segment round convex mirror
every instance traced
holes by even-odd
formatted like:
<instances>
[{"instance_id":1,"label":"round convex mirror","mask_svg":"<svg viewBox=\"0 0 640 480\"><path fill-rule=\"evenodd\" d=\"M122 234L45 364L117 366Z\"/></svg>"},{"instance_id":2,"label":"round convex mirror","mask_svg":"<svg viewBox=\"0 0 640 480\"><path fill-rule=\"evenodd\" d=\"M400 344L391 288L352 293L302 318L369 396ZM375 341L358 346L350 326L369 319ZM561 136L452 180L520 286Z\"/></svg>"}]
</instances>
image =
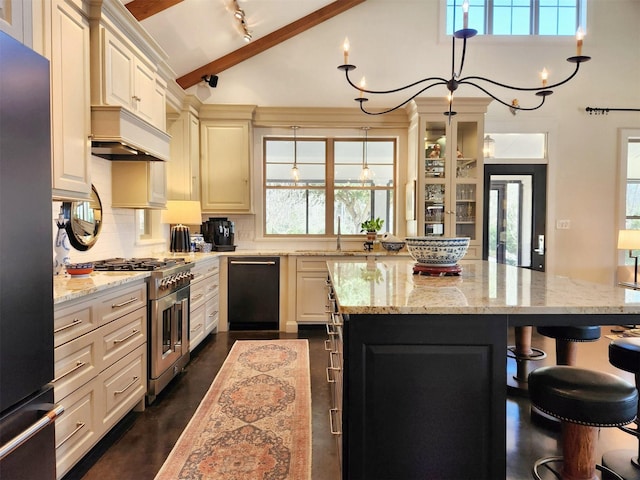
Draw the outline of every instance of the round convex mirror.
<instances>
[{"instance_id":1,"label":"round convex mirror","mask_svg":"<svg viewBox=\"0 0 640 480\"><path fill-rule=\"evenodd\" d=\"M102 207L100 199L94 186L92 184L92 189L89 201L63 202L63 212L65 219L68 219L65 227L71 244L74 248L81 251L85 251L92 247L96 242L102 226Z\"/></svg>"}]
</instances>

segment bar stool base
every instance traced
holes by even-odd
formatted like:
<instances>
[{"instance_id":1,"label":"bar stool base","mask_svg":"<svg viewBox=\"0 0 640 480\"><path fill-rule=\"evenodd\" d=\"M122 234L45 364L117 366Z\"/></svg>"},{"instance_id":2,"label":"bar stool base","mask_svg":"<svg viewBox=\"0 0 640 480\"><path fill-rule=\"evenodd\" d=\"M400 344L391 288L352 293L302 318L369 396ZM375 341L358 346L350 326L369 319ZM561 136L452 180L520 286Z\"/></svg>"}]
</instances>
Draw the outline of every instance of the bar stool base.
<instances>
[{"instance_id":1,"label":"bar stool base","mask_svg":"<svg viewBox=\"0 0 640 480\"><path fill-rule=\"evenodd\" d=\"M540 361L546 358L546 354L543 350L536 348L530 348L531 353L527 355L523 354L517 353L517 346L507 346L507 394L510 395L528 398L528 375L532 369L530 362ZM510 360L515 360L515 374L513 373L513 362Z\"/></svg>"},{"instance_id":2,"label":"bar stool base","mask_svg":"<svg viewBox=\"0 0 640 480\"><path fill-rule=\"evenodd\" d=\"M563 462L563 456L555 456L551 457L547 457L536 461L532 469L533 478L537 480L543 480L539 472L540 467L545 466L550 463ZM596 469L602 472L602 476L603 480L605 479L616 480L628 480L622 477L614 471L607 467L603 465L597 464ZM548 467L551 471L556 472L556 470Z\"/></svg>"},{"instance_id":3,"label":"bar stool base","mask_svg":"<svg viewBox=\"0 0 640 480\"><path fill-rule=\"evenodd\" d=\"M604 452L602 459L602 465L605 466L614 471L625 480L640 480L640 469L637 465L638 459L638 450L612 450L614 451ZM612 480L617 478L607 474L607 472L603 472L603 480Z\"/></svg>"}]
</instances>

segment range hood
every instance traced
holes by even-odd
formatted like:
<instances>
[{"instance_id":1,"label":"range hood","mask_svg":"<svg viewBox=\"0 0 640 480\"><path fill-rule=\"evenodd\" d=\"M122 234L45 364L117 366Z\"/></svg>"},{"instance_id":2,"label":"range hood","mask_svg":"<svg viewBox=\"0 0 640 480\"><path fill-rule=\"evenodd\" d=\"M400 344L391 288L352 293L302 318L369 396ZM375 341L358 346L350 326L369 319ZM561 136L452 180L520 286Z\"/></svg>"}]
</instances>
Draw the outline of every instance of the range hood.
<instances>
[{"instance_id":1,"label":"range hood","mask_svg":"<svg viewBox=\"0 0 640 480\"><path fill-rule=\"evenodd\" d=\"M171 136L120 106L91 106L92 139L92 154L104 158L115 161L121 160L156 161L169 161L170 141Z\"/></svg>"}]
</instances>

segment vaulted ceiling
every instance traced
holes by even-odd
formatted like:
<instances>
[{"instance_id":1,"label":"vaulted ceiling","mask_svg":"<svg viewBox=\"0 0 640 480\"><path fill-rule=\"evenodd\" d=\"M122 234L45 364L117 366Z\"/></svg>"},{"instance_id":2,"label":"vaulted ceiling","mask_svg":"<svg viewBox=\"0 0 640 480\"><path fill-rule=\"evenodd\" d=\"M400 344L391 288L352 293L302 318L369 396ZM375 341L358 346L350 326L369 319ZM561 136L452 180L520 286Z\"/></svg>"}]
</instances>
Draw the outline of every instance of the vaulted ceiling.
<instances>
[{"instance_id":1,"label":"vaulted ceiling","mask_svg":"<svg viewBox=\"0 0 640 480\"><path fill-rule=\"evenodd\" d=\"M244 11L246 25L253 38L250 43L244 43L242 26L234 16L236 8L235 0L123 0L124 4L149 32L168 55L170 65L178 76L177 81L182 88L186 89L200 82L204 75L217 74L283 42L365 1L361 0L237 0L237 5Z\"/></svg>"}]
</instances>

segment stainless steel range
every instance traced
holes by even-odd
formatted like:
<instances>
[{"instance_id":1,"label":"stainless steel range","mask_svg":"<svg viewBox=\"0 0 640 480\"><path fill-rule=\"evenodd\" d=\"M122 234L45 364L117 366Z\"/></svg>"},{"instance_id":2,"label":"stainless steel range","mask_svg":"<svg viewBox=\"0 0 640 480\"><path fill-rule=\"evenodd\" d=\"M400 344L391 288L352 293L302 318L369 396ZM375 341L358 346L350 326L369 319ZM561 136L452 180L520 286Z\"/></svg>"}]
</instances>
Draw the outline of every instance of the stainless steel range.
<instances>
[{"instance_id":1,"label":"stainless steel range","mask_svg":"<svg viewBox=\"0 0 640 480\"><path fill-rule=\"evenodd\" d=\"M147 270L152 271L147 280L148 286L148 374L147 402L151 404L157 395L186 365L190 360L188 335L189 327L189 304L190 282L193 277L191 270L193 263L183 258L172 258L161 260L150 258L125 259L117 258L94 263L94 270L136 271Z\"/></svg>"}]
</instances>

